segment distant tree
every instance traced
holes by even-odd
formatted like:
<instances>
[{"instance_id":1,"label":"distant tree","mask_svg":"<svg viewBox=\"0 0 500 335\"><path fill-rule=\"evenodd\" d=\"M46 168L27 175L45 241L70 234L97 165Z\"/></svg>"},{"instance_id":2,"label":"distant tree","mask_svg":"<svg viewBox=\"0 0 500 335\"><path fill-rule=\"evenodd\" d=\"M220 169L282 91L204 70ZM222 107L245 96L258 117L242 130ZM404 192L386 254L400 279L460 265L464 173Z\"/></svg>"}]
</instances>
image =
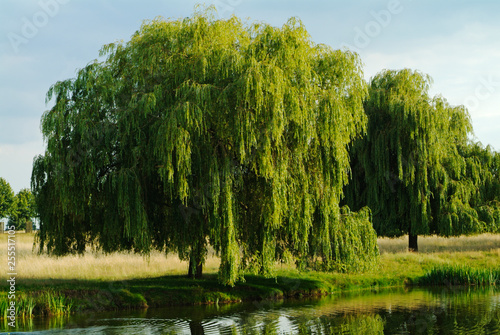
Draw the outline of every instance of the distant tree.
<instances>
[{"instance_id":1,"label":"distant tree","mask_svg":"<svg viewBox=\"0 0 500 335\"><path fill-rule=\"evenodd\" d=\"M467 136L472 130L468 113L462 106L452 107L441 97L431 98L428 94L431 78L419 72L406 69L397 71L387 70L375 75L369 86L369 97L365 105L368 121L367 136L356 143L351 151L352 165L352 181L346 189L348 204L355 209L367 205L372 209L374 227L379 235L392 236L409 235L409 250L418 251L417 235L435 234L454 235L463 232L470 233L477 230L473 227L465 229L465 220L458 220L452 228L443 226L442 219L447 211L456 215L459 210L464 216L472 209L467 198L457 188L464 190L471 185L466 179L467 163L458 150L467 144ZM454 201L458 206L449 206Z\"/></svg>"},{"instance_id":2,"label":"distant tree","mask_svg":"<svg viewBox=\"0 0 500 335\"><path fill-rule=\"evenodd\" d=\"M21 230L26 229L26 225L29 221L31 223L33 218L37 215L35 207L35 200L33 195L29 189L22 189L14 198L11 209L9 220L9 225L14 226L16 230Z\"/></svg>"},{"instance_id":3,"label":"distant tree","mask_svg":"<svg viewBox=\"0 0 500 335\"><path fill-rule=\"evenodd\" d=\"M221 257L219 276L223 283L233 285L245 264L257 263L262 273L268 273L272 264L284 254L321 259L324 268L333 269L345 256L336 255L334 235L341 219L339 203L349 167L348 144L365 130L366 122L362 102L367 93L358 55L313 44L302 24L293 18L280 29L261 23L245 26L236 18L216 21L209 11L175 21L155 20L144 24L128 43L106 45L101 52L108 57L101 63L95 62L80 70L76 78L57 83L48 91L48 100L55 99L55 106L42 117L42 130L47 143L46 153L34 162L32 184L40 213L40 246L55 254L84 251L87 244L93 242L105 251L126 250L148 253L152 248L176 252L190 263L189 274L201 277L207 245L211 245ZM367 233L363 228L345 241L364 242L358 235ZM362 214L362 227L372 229Z\"/></svg>"},{"instance_id":4,"label":"distant tree","mask_svg":"<svg viewBox=\"0 0 500 335\"><path fill-rule=\"evenodd\" d=\"M14 193L10 185L4 178L0 178L0 219L3 218L7 217L10 213L11 207L14 200Z\"/></svg>"},{"instance_id":5,"label":"distant tree","mask_svg":"<svg viewBox=\"0 0 500 335\"><path fill-rule=\"evenodd\" d=\"M440 216L440 220L441 230L455 235L459 234L480 233L486 232L495 233L500 231L500 179L499 175L500 167L500 154L494 151L489 147L484 147L479 143L472 143L459 147L459 152L465 162L465 166L464 173L457 179L451 180L449 189L450 197L447 205L444 209Z\"/></svg>"}]
</instances>

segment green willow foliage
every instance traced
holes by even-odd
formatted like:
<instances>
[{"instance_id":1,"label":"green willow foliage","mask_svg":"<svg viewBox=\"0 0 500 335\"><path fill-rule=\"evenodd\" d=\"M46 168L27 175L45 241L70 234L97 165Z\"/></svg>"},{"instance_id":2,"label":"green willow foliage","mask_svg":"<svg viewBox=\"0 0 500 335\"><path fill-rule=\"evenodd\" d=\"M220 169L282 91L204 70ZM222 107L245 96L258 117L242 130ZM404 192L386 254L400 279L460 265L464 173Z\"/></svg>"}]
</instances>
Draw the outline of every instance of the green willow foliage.
<instances>
[{"instance_id":1,"label":"green willow foliage","mask_svg":"<svg viewBox=\"0 0 500 335\"><path fill-rule=\"evenodd\" d=\"M0 177L0 218L3 218L9 215L15 195L10 185L5 179Z\"/></svg>"},{"instance_id":2,"label":"green willow foliage","mask_svg":"<svg viewBox=\"0 0 500 335\"><path fill-rule=\"evenodd\" d=\"M221 282L232 285L238 279L244 266L257 261L263 273L269 273L272 264L285 254L320 259L325 269L334 269L339 260L348 259L350 267L357 248L343 245L363 240L371 228L367 219L361 224L348 223L361 229L343 240L339 205L348 176L349 164L348 145L365 130L367 119L362 107L367 90L357 54L314 44L300 21L291 19L279 29L262 23L247 26L235 17L217 21L209 10L181 20L158 19L144 23L128 42L107 45L100 52L107 60L92 63L79 71L76 78L56 83L47 93L47 100L55 99L55 106L42 117L42 129L47 145L46 153L34 162L32 184L40 212L41 227L40 238L41 248L55 254L82 252L89 243L107 252L118 250L133 250L147 254L152 248L177 252L182 258L191 260L190 269L200 274L208 242L221 255L220 275Z\"/></svg>"},{"instance_id":3,"label":"green willow foliage","mask_svg":"<svg viewBox=\"0 0 500 335\"><path fill-rule=\"evenodd\" d=\"M15 226L16 230L26 229L26 225L31 223L32 218L37 216L35 200L33 195L29 189L22 189L16 194L12 203L10 211L8 224L11 226Z\"/></svg>"},{"instance_id":4,"label":"green willow foliage","mask_svg":"<svg viewBox=\"0 0 500 335\"><path fill-rule=\"evenodd\" d=\"M379 255L376 232L372 227L371 211L368 207L364 207L357 212L351 212L347 206L341 207L341 219L332 230L334 252L336 256L336 265L335 270L345 272L356 272L370 270L377 264L376 260L378 259Z\"/></svg>"},{"instance_id":5,"label":"green willow foliage","mask_svg":"<svg viewBox=\"0 0 500 335\"><path fill-rule=\"evenodd\" d=\"M489 147L483 148L480 143L470 143L459 148L459 152L465 161L465 174L459 181L453 180L451 184L453 188L452 196L448 204L448 207L441 219L441 224L443 231L453 234L483 233L485 232L496 233L500 231L500 154L494 151Z\"/></svg>"},{"instance_id":6,"label":"green willow foliage","mask_svg":"<svg viewBox=\"0 0 500 335\"><path fill-rule=\"evenodd\" d=\"M354 144L352 152L352 181L346 189L347 203L354 208L368 205L373 210L373 223L378 235L399 236L407 233L415 237L415 244L409 247L417 250L416 236L422 234L458 235L493 231L498 213L495 206L479 207L488 204L494 204L499 191L498 172L498 156L469 142L468 136L472 131L469 114L463 106L450 106L443 97L429 97L430 78L416 71L406 69L398 71L383 71L373 78L369 87L369 97L365 104L365 110L368 116L367 136ZM479 218L478 210L488 223L489 229Z\"/></svg>"}]
</instances>

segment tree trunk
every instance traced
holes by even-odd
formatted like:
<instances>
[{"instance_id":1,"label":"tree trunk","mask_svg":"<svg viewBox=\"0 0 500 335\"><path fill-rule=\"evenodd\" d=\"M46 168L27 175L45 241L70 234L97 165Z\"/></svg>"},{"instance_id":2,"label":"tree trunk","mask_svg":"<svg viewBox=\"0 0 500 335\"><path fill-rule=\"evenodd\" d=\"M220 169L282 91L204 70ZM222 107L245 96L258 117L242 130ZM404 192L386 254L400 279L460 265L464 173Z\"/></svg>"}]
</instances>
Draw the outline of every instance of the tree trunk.
<instances>
[{"instance_id":1,"label":"tree trunk","mask_svg":"<svg viewBox=\"0 0 500 335\"><path fill-rule=\"evenodd\" d=\"M194 277L193 265L193 261L194 261L192 256L191 254L189 262L188 275L187 273L188 278L193 279Z\"/></svg>"},{"instance_id":2,"label":"tree trunk","mask_svg":"<svg viewBox=\"0 0 500 335\"><path fill-rule=\"evenodd\" d=\"M418 235L414 235L411 233L409 233L409 246L408 250L411 252L418 252L418 240L417 242Z\"/></svg>"},{"instance_id":3,"label":"tree trunk","mask_svg":"<svg viewBox=\"0 0 500 335\"><path fill-rule=\"evenodd\" d=\"M191 254L189 263L188 276L190 278L201 279L203 275L204 251L204 244L200 242L194 246L192 251Z\"/></svg>"},{"instance_id":4,"label":"tree trunk","mask_svg":"<svg viewBox=\"0 0 500 335\"><path fill-rule=\"evenodd\" d=\"M196 267L196 271L195 276L196 279L201 279L203 275L203 263L201 262L199 262Z\"/></svg>"},{"instance_id":5,"label":"tree trunk","mask_svg":"<svg viewBox=\"0 0 500 335\"><path fill-rule=\"evenodd\" d=\"M203 275L203 263L199 258L194 256L192 254L189 262L188 277L191 278L197 279L201 279Z\"/></svg>"},{"instance_id":6,"label":"tree trunk","mask_svg":"<svg viewBox=\"0 0 500 335\"><path fill-rule=\"evenodd\" d=\"M26 223L25 232L28 233L32 233L32 229L33 225L31 221L28 220Z\"/></svg>"}]
</instances>

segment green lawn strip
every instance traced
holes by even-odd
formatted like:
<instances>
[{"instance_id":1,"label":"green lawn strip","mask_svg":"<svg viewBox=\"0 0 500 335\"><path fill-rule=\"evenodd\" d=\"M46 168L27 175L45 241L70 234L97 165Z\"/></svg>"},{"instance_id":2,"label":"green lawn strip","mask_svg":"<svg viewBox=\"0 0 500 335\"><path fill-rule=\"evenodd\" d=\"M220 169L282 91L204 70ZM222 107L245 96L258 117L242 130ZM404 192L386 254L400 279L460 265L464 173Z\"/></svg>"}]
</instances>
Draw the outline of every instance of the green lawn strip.
<instances>
[{"instance_id":1,"label":"green lawn strip","mask_svg":"<svg viewBox=\"0 0 500 335\"><path fill-rule=\"evenodd\" d=\"M120 281L78 280L20 280L16 286L19 303L26 310L32 310L34 315L140 308L204 304L220 304L244 301L253 301L288 298L300 298L365 290L376 290L389 287L467 284L495 285L499 283L500 273L497 253L483 252L472 257L458 253L431 255L408 253L383 257L380 264L376 269L361 274L327 273L314 271L276 270L274 277L270 278L254 275L246 275L244 280L233 287L220 285L216 274L209 274L200 280L190 279L183 276L168 276ZM7 301L7 288L4 284L0 289L0 301ZM0 302L0 317L4 313ZM461 279L454 280L454 276Z\"/></svg>"},{"instance_id":2,"label":"green lawn strip","mask_svg":"<svg viewBox=\"0 0 500 335\"><path fill-rule=\"evenodd\" d=\"M289 272L277 273L276 277L270 278L253 275L247 275L244 282L239 282L233 287L219 285L216 275L207 275L204 279L198 280L190 279L180 276L170 276L113 282L99 281L72 281L57 280L31 281L19 285L17 290L27 297L38 297L43 292L51 291L54 296L61 296L72 303L71 312L94 311L156 307L204 304L219 304L246 301L256 301L289 298L300 298L324 295L339 292L389 286L403 286L404 281L390 281L365 275L333 274L317 272ZM41 314L51 314L47 312Z\"/></svg>"}]
</instances>

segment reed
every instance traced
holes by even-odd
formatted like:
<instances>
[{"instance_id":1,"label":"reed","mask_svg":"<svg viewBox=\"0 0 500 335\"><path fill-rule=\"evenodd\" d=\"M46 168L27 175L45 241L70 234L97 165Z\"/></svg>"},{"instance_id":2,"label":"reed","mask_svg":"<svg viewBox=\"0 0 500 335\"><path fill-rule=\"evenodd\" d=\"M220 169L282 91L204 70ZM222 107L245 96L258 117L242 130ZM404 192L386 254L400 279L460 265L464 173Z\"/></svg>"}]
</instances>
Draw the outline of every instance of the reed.
<instances>
[{"instance_id":1,"label":"reed","mask_svg":"<svg viewBox=\"0 0 500 335\"><path fill-rule=\"evenodd\" d=\"M28 294L24 293L18 293L16 297L16 302L15 317L23 319L32 317L35 315L68 315L71 313L73 305L73 300L66 297L64 294L51 291L47 291L43 292L33 293ZM5 319L8 315L9 300L6 293L2 292L0 295L0 319Z\"/></svg>"},{"instance_id":2,"label":"reed","mask_svg":"<svg viewBox=\"0 0 500 335\"><path fill-rule=\"evenodd\" d=\"M479 286L494 286L500 283L500 268L492 269L476 268L471 266L457 265L447 265L439 267L435 267L418 280L418 285L437 285L441 286L446 285L446 286L463 285L472 286L470 285Z\"/></svg>"},{"instance_id":3,"label":"reed","mask_svg":"<svg viewBox=\"0 0 500 335\"><path fill-rule=\"evenodd\" d=\"M8 310L8 301L6 295L0 294L0 318L5 319L6 319L7 316L8 314L7 308Z\"/></svg>"},{"instance_id":4,"label":"reed","mask_svg":"<svg viewBox=\"0 0 500 335\"><path fill-rule=\"evenodd\" d=\"M31 318L33 315L34 309L36 306L35 300L31 297L28 297L24 295L21 299L18 295L18 299L16 299L16 313L17 317L26 318Z\"/></svg>"},{"instance_id":5,"label":"reed","mask_svg":"<svg viewBox=\"0 0 500 335\"><path fill-rule=\"evenodd\" d=\"M34 314L34 310L36 305L35 300L31 297L29 297L25 294L19 293L16 298L15 312L16 318L31 318ZM9 305L10 300L8 298L7 293L3 292L0 295L0 318L3 319L7 318Z\"/></svg>"},{"instance_id":6,"label":"reed","mask_svg":"<svg viewBox=\"0 0 500 335\"><path fill-rule=\"evenodd\" d=\"M69 299L62 295L50 291L42 293L42 299L45 303L45 307L49 315L61 315L70 314L73 304L73 300Z\"/></svg>"}]
</instances>

